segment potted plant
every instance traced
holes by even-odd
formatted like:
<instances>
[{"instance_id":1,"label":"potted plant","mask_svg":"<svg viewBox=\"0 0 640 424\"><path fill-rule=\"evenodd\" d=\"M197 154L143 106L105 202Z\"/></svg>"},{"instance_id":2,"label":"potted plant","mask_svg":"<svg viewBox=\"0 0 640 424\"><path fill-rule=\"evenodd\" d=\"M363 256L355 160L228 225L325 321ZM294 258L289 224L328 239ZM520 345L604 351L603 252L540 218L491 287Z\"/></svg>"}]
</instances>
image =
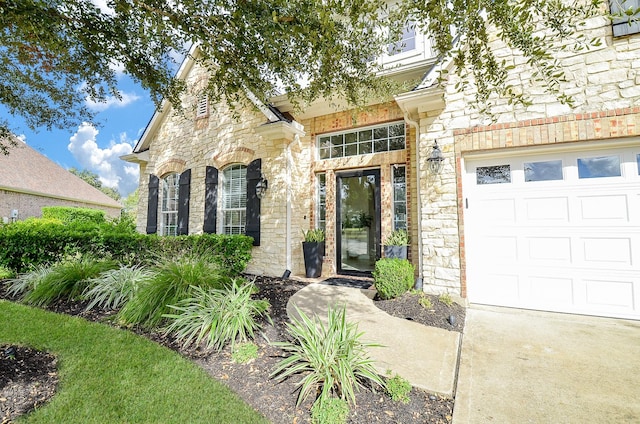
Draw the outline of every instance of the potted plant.
<instances>
[{"instance_id":1,"label":"potted plant","mask_svg":"<svg viewBox=\"0 0 640 424\"><path fill-rule=\"evenodd\" d=\"M305 274L307 278L315 278L320 277L322 270L323 257L324 255L325 234L323 229L311 229L313 230L303 231L304 240L302 244L303 246L303 251L305 266Z\"/></svg>"},{"instance_id":2,"label":"potted plant","mask_svg":"<svg viewBox=\"0 0 640 424\"><path fill-rule=\"evenodd\" d=\"M386 258L390 258L407 259L407 252L409 244L409 236L407 231L403 229L393 231L386 239L383 244L384 246L384 255Z\"/></svg>"}]
</instances>

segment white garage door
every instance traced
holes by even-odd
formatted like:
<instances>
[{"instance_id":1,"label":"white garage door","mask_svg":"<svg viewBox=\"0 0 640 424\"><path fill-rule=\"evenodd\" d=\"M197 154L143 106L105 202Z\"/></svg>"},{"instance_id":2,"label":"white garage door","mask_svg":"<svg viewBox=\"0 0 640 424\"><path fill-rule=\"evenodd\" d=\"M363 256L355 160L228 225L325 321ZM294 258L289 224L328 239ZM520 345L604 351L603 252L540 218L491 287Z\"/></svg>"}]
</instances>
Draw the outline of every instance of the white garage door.
<instances>
[{"instance_id":1,"label":"white garage door","mask_svg":"<svg viewBox=\"0 0 640 424\"><path fill-rule=\"evenodd\" d=\"M497 158L466 157L463 186L468 295L470 302L563 312L640 319L640 140L638 146L613 149L587 150L557 153L520 153L516 156Z\"/></svg>"}]
</instances>

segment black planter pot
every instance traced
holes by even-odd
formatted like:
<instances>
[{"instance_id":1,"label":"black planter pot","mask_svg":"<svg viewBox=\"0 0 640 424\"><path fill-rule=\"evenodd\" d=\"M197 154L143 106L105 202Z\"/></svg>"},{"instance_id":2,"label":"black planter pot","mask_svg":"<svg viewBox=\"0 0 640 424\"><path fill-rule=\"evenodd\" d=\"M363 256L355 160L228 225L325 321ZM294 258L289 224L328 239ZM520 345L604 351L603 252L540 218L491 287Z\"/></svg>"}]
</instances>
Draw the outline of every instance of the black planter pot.
<instances>
[{"instance_id":1,"label":"black planter pot","mask_svg":"<svg viewBox=\"0 0 640 424\"><path fill-rule=\"evenodd\" d=\"M384 246L384 256L387 258L394 258L403 259L407 260L408 254L407 256L408 246Z\"/></svg>"},{"instance_id":2,"label":"black planter pot","mask_svg":"<svg viewBox=\"0 0 640 424\"><path fill-rule=\"evenodd\" d=\"M305 274L307 278L316 278L321 276L322 272L322 265L324 253L324 242L302 242L305 266Z\"/></svg>"}]
</instances>

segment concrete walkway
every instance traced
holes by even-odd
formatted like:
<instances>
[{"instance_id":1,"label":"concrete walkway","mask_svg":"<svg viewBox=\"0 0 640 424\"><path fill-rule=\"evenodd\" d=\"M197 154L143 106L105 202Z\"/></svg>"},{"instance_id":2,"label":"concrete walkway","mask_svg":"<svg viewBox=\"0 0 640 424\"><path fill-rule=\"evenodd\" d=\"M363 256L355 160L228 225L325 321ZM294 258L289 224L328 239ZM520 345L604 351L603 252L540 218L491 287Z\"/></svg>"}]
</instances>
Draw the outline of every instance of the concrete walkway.
<instances>
[{"instance_id":1,"label":"concrete walkway","mask_svg":"<svg viewBox=\"0 0 640 424\"><path fill-rule=\"evenodd\" d=\"M453 424L499 423L640 423L640 322L499 308L480 308L475 306L467 310L453 420Z\"/></svg>"},{"instance_id":2,"label":"concrete walkway","mask_svg":"<svg viewBox=\"0 0 640 424\"><path fill-rule=\"evenodd\" d=\"M310 284L291 297L287 306L288 316L295 316L295 306L309 316L316 315L325 322L328 308L345 305L347 320L358 324L359 331L363 332L362 340L381 344L383 347L371 348L369 352L378 372L386 376L388 370L408 380L412 385L434 393L452 397L455 389L455 380L461 334L437 328L429 327L403 319L392 317L375 306L372 300L375 291L319 284Z\"/></svg>"}]
</instances>

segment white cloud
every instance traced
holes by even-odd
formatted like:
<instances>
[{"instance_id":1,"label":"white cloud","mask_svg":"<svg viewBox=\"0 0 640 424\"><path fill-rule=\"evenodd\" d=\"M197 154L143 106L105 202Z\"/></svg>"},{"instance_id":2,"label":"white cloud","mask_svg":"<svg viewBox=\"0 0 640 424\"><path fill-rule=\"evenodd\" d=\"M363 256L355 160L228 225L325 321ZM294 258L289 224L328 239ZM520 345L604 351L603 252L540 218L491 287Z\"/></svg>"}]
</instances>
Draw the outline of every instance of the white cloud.
<instances>
[{"instance_id":1,"label":"white cloud","mask_svg":"<svg viewBox=\"0 0 640 424\"><path fill-rule=\"evenodd\" d=\"M79 127L77 132L70 139L68 149L82 167L97 174L103 185L117 189L121 195L126 196L135 190L138 184L139 171L137 167L121 160L120 156L131 153L136 140L129 140L125 132L119 135L119 140L112 140L107 148L101 148L97 143L98 130L92 125L85 122Z\"/></svg>"},{"instance_id":2,"label":"white cloud","mask_svg":"<svg viewBox=\"0 0 640 424\"><path fill-rule=\"evenodd\" d=\"M88 98L85 100L86 104L89 109L97 112L101 112L109 108L114 107L124 107L136 101L141 98L137 94L133 93L120 92L121 99L112 96L108 96L105 102L97 102L92 100Z\"/></svg>"},{"instance_id":3,"label":"white cloud","mask_svg":"<svg viewBox=\"0 0 640 424\"><path fill-rule=\"evenodd\" d=\"M91 0L91 1L101 12L105 14L112 15L115 13L114 9L113 9L108 5L106 0Z\"/></svg>"},{"instance_id":4,"label":"white cloud","mask_svg":"<svg viewBox=\"0 0 640 424\"><path fill-rule=\"evenodd\" d=\"M19 134L21 135L17 135L16 138L23 143L27 144L26 143L26 135L24 134Z\"/></svg>"}]
</instances>

